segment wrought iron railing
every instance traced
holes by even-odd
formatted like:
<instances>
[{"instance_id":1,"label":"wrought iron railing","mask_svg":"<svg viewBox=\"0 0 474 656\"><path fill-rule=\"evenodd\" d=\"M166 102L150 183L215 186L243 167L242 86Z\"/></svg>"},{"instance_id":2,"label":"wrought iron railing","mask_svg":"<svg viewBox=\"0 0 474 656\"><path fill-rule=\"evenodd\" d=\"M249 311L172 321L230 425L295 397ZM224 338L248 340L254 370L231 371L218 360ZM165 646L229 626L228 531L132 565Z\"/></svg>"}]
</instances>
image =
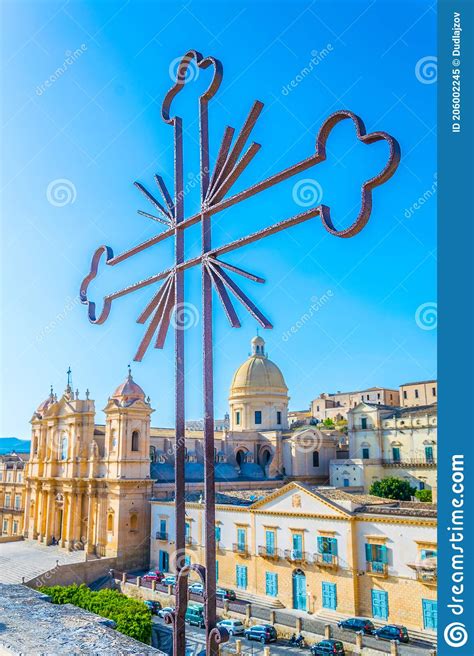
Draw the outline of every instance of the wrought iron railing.
<instances>
[{"instance_id":1,"label":"wrought iron railing","mask_svg":"<svg viewBox=\"0 0 474 656\"><path fill-rule=\"evenodd\" d=\"M249 552L248 548L246 544L238 543L233 543L233 552L244 556L248 556Z\"/></svg>"},{"instance_id":2,"label":"wrought iron railing","mask_svg":"<svg viewBox=\"0 0 474 656\"><path fill-rule=\"evenodd\" d=\"M258 555L264 558L277 560L281 558L281 550L275 547L271 547L260 545L258 548Z\"/></svg>"},{"instance_id":3,"label":"wrought iron railing","mask_svg":"<svg viewBox=\"0 0 474 656\"><path fill-rule=\"evenodd\" d=\"M287 561L296 563L297 562L310 562L311 558L309 553L301 550L295 549L288 549L284 551L284 556Z\"/></svg>"},{"instance_id":4,"label":"wrought iron railing","mask_svg":"<svg viewBox=\"0 0 474 656\"><path fill-rule=\"evenodd\" d=\"M322 567L337 568L338 566L338 559L337 555L330 554L326 553L322 553L316 552L318 553L313 554L313 559L316 564Z\"/></svg>"},{"instance_id":5,"label":"wrought iron railing","mask_svg":"<svg viewBox=\"0 0 474 656\"><path fill-rule=\"evenodd\" d=\"M167 532L159 531L156 534L156 539L159 540L164 541L168 541L168 534Z\"/></svg>"},{"instance_id":6,"label":"wrought iron railing","mask_svg":"<svg viewBox=\"0 0 474 656\"><path fill-rule=\"evenodd\" d=\"M438 461L434 458L430 459L414 458L410 459L382 459L382 466L407 467L436 467Z\"/></svg>"},{"instance_id":7,"label":"wrought iron railing","mask_svg":"<svg viewBox=\"0 0 474 656\"><path fill-rule=\"evenodd\" d=\"M375 561L367 562L367 572L374 575L382 577L386 577L388 574L388 564L383 562Z\"/></svg>"}]
</instances>

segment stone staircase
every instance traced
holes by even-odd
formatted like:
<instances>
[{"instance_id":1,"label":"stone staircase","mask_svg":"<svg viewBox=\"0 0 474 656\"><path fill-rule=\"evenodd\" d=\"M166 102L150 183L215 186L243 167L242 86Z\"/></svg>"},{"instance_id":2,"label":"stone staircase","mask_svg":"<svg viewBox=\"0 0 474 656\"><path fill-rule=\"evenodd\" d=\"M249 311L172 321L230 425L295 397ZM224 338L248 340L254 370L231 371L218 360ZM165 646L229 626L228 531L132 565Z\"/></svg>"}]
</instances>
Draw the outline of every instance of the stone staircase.
<instances>
[{"instance_id":1,"label":"stone staircase","mask_svg":"<svg viewBox=\"0 0 474 656\"><path fill-rule=\"evenodd\" d=\"M26 582L41 575L53 569L58 565L66 565L70 563L85 561L85 553L81 551L69 552L56 546L46 546L33 541L4 542L0 544L0 583L13 583L11 584ZM44 584L47 585L47 579Z\"/></svg>"},{"instance_id":2,"label":"stone staircase","mask_svg":"<svg viewBox=\"0 0 474 656\"><path fill-rule=\"evenodd\" d=\"M424 642L431 644L436 644L437 638L436 633L432 631L421 631L408 626L407 627L411 639ZM330 624L334 624L348 617L348 616L337 612L323 609L316 614L312 616L315 619L326 622ZM381 627L389 623L371 618L369 618L377 628Z\"/></svg>"},{"instance_id":3,"label":"stone staircase","mask_svg":"<svg viewBox=\"0 0 474 656\"><path fill-rule=\"evenodd\" d=\"M241 600L247 603L254 604L260 607L269 609L271 610L284 608L283 604L276 598L252 594L240 589L236 591L237 597L239 601Z\"/></svg>"}]
</instances>

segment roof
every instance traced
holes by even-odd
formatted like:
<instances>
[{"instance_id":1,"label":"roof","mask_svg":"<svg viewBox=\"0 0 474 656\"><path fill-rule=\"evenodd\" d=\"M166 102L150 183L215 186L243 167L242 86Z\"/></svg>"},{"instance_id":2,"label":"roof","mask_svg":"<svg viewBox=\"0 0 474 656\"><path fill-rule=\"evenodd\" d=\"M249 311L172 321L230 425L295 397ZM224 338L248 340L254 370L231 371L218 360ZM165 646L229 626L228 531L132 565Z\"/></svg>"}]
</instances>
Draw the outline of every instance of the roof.
<instances>
[{"instance_id":1,"label":"roof","mask_svg":"<svg viewBox=\"0 0 474 656\"><path fill-rule=\"evenodd\" d=\"M376 409L380 409L390 411L393 415L398 416L408 414L425 413L431 411L436 412L437 407L437 403L430 404L421 406L392 406L381 404L376 404L364 401L361 401L359 405L363 404L372 408ZM355 408L351 408L348 412L353 412Z\"/></svg>"},{"instance_id":2,"label":"roof","mask_svg":"<svg viewBox=\"0 0 474 656\"><path fill-rule=\"evenodd\" d=\"M431 380L429 380L410 382L399 385L402 387L414 385L429 384L433 383L437 383L437 380L435 379Z\"/></svg>"},{"instance_id":3,"label":"roof","mask_svg":"<svg viewBox=\"0 0 474 656\"><path fill-rule=\"evenodd\" d=\"M112 626L111 621L70 604L60 605L52 604L47 596L25 586L16 584L0 584L0 610L1 620L0 643L0 653L27 654L66 656L111 656L115 654L143 656L164 656L164 653L117 631Z\"/></svg>"},{"instance_id":4,"label":"roof","mask_svg":"<svg viewBox=\"0 0 474 656\"><path fill-rule=\"evenodd\" d=\"M250 507L255 503L274 493L278 488L260 489L236 490L231 490L223 492L216 492L216 504L223 505ZM185 501L188 503L203 503L204 495L203 491L186 492ZM174 501L174 493L166 500L169 501ZM162 499L152 499L152 501L162 501Z\"/></svg>"},{"instance_id":5,"label":"roof","mask_svg":"<svg viewBox=\"0 0 474 656\"><path fill-rule=\"evenodd\" d=\"M392 388L381 386L375 386L359 390L349 391L341 392L343 391L333 392L322 392L317 398L322 398L321 394L325 394L331 397L338 396L356 394L360 394L366 392L374 391L379 390L386 390L390 392L399 392L398 388Z\"/></svg>"}]
</instances>

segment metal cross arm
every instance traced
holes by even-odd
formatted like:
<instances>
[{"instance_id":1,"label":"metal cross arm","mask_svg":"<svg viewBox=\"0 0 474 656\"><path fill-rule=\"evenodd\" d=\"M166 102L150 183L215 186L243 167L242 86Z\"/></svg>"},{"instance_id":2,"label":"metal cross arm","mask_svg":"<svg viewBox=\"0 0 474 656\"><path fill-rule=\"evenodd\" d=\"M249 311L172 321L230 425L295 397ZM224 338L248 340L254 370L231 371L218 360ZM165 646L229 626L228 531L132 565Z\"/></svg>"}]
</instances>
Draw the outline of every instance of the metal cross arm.
<instances>
[{"instance_id":1,"label":"metal cross arm","mask_svg":"<svg viewBox=\"0 0 474 656\"><path fill-rule=\"evenodd\" d=\"M176 609L165 618L173 627L173 652L175 656L185 656L185 614L188 600L187 581L190 571L196 571L205 585L204 602L206 630L206 655L216 656L219 644L228 638L226 631L216 628L216 572L213 368L212 345L212 306L214 290L231 325L239 328L240 321L233 304L232 296L265 328L272 328L272 324L238 285L233 277L242 277L263 284L264 278L221 259L226 254L318 216L328 233L341 238L351 238L364 228L371 214L373 189L387 181L395 172L400 160L400 149L396 139L384 132L367 133L363 121L350 111L342 110L331 114L324 122L317 135L314 154L236 193L231 190L262 147L256 142L247 143L263 109L263 103L255 101L239 132L229 126L225 127L211 171L209 143L209 104L220 87L223 74L221 62L211 57L203 58L199 51L189 50L178 65L175 83L166 95L162 107L162 119L173 128L174 148L174 187L172 195L159 175L154 176L158 194L135 181L136 186L153 208L152 213L139 209L139 214L162 225L163 231L115 256L109 246L100 246L94 253L89 271L81 284L80 299L88 308L89 321L100 324L108 318L113 300L148 286L163 282L136 320L141 324L148 324L134 359L141 361L154 338L155 348L163 348L174 310L175 360L175 497ZM330 206L321 204L274 223L263 229L217 247L212 245L212 217L327 160L327 140L334 127L343 120L351 120L355 126L357 138L366 145L383 140L389 144L389 154L384 168L361 186L361 208L349 227L337 229L332 220ZM179 310L184 303L184 272L194 266L201 267L202 311L204 447L205 564L186 566L185 549L185 470L184 325ZM199 69L212 71L211 83L198 100L200 167L200 210L196 214L185 216L183 118L172 114L173 101L185 86L187 73L192 62ZM166 239L174 237L174 260L172 265L151 276L105 296L100 313L88 295L89 285L97 275L101 261L112 267ZM202 248L199 256L188 259L184 255L184 240L187 228L200 223Z\"/></svg>"}]
</instances>

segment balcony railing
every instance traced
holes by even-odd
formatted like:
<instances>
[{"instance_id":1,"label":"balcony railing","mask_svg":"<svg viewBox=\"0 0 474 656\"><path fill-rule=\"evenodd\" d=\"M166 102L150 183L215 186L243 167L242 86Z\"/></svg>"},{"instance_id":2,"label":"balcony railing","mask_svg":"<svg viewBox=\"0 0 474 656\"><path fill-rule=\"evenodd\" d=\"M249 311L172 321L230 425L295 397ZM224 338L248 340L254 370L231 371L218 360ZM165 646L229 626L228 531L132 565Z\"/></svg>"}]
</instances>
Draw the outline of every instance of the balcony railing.
<instances>
[{"instance_id":1,"label":"balcony railing","mask_svg":"<svg viewBox=\"0 0 474 656\"><path fill-rule=\"evenodd\" d=\"M274 547L269 547L261 545L258 548L258 555L264 558L273 560L277 560L281 558L281 550Z\"/></svg>"},{"instance_id":2,"label":"balcony railing","mask_svg":"<svg viewBox=\"0 0 474 656\"><path fill-rule=\"evenodd\" d=\"M299 550L293 549L285 550L284 555L285 559L293 563L306 563L310 562L310 554L306 552Z\"/></svg>"},{"instance_id":3,"label":"balcony railing","mask_svg":"<svg viewBox=\"0 0 474 656\"><path fill-rule=\"evenodd\" d=\"M185 544L189 546L193 546L194 545L194 541L192 537L193 536L187 535L185 537Z\"/></svg>"},{"instance_id":4,"label":"balcony railing","mask_svg":"<svg viewBox=\"0 0 474 656\"><path fill-rule=\"evenodd\" d=\"M367 572L375 576L383 577L384 578L388 576L388 564L386 563L376 561L367 562Z\"/></svg>"},{"instance_id":5,"label":"balcony railing","mask_svg":"<svg viewBox=\"0 0 474 656\"><path fill-rule=\"evenodd\" d=\"M247 556L249 555L249 551L247 545L245 544L238 543L234 543L233 546L233 552L238 554L242 556Z\"/></svg>"},{"instance_id":6,"label":"balcony railing","mask_svg":"<svg viewBox=\"0 0 474 656\"><path fill-rule=\"evenodd\" d=\"M394 459L382 459L382 465L385 466L406 468L413 467L423 467L425 468L436 467L438 461L434 458L430 459L423 459L402 459L398 460Z\"/></svg>"},{"instance_id":7,"label":"balcony railing","mask_svg":"<svg viewBox=\"0 0 474 656\"><path fill-rule=\"evenodd\" d=\"M158 531L156 534L156 539L162 541L168 541L168 533L166 532Z\"/></svg>"},{"instance_id":8,"label":"balcony railing","mask_svg":"<svg viewBox=\"0 0 474 656\"><path fill-rule=\"evenodd\" d=\"M430 584L437 584L437 564L429 565L418 562L413 563L409 563L409 567L415 570L417 580L423 583Z\"/></svg>"},{"instance_id":9,"label":"balcony railing","mask_svg":"<svg viewBox=\"0 0 474 656\"><path fill-rule=\"evenodd\" d=\"M338 567L338 557L332 554L322 553L317 552L313 555L313 559L315 563L321 567L332 568L334 569Z\"/></svg>"}]
</instances>

